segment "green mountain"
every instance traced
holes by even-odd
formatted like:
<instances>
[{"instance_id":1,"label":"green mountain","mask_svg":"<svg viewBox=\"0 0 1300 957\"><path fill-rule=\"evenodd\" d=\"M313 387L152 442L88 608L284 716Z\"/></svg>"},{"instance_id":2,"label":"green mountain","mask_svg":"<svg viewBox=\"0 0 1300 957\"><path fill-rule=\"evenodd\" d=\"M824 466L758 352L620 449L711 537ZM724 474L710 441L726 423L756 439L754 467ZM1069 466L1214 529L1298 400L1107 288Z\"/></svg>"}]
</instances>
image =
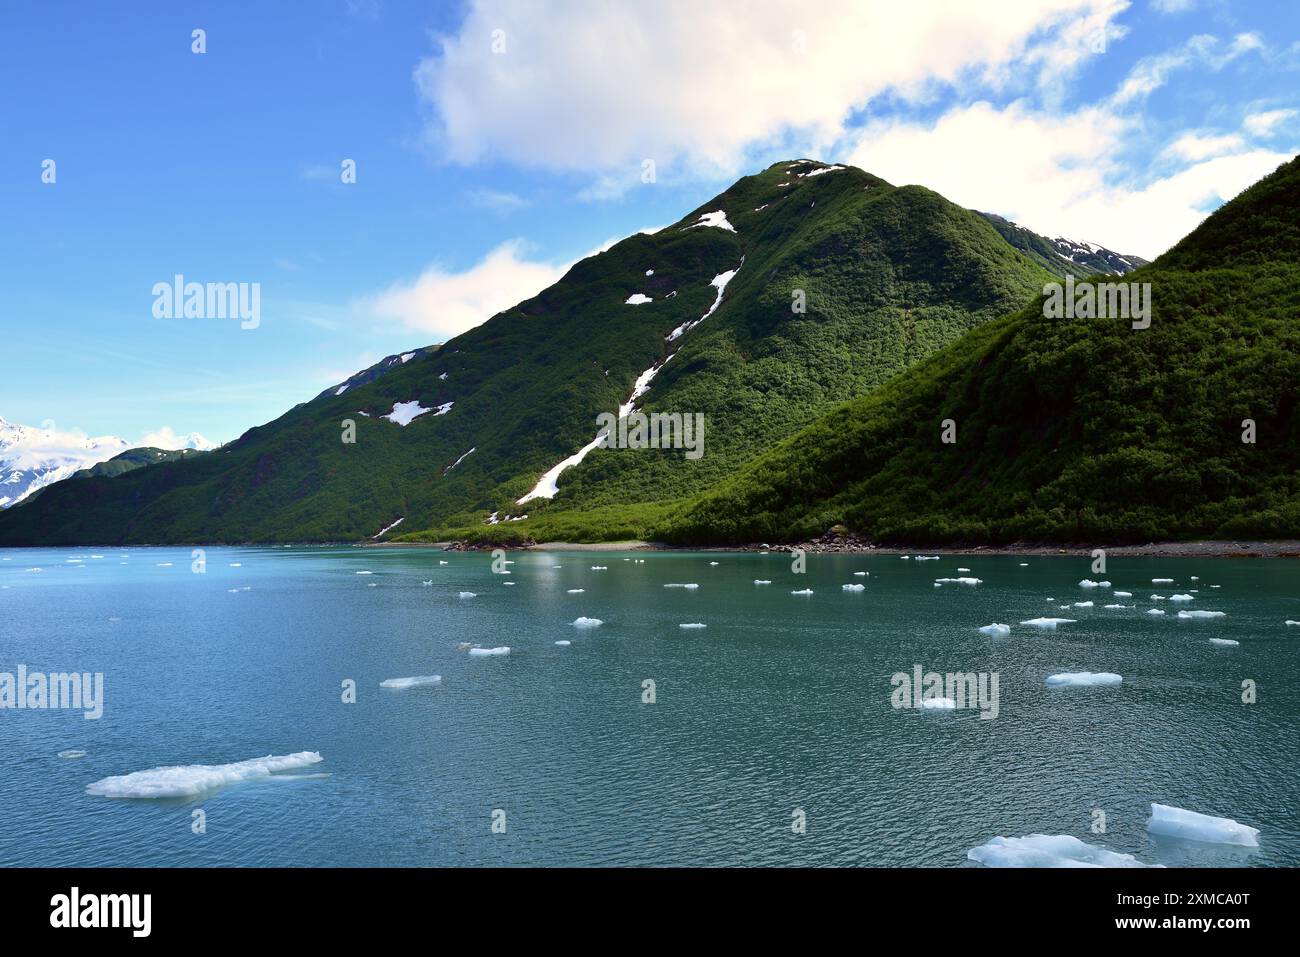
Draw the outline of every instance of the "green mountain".
<instances>
[{"instance_id":1,"label":"green mountain","mask_svg":"<svg viewBox=\"0 0 1300 957\"><path fill-rule=\"evenodd\" d=\"M603 538L642 533L785 438L985 323L1022 306L1050 280L1074 269L1065 258L1029 254L985 218L919 186L897 187L857 169L796 159L746 177L669 228L633 236L573 266L556 285L447 343L393 356L204 457L115 476L56 483L29 507L0 516L0 544L358 540L401 534L510 536L538 533ZM593 443L598 416L634 406L636 411L705 416L704 455L689 459L683 449L597 448L558 475L558 491L543 480L549 471Z\"/></svg>"},{"instance_id":2,"label":"green mountain","mask_svg":"<svg viewBox=\"0 0 1300 957\"><path fill-rule=\"evenodd\" d=\"M677 542L792 541L821 534L834 525L882 542L1143 541L1197 536L1279 538L1300 536L1300 425L1295 414L1300 393L1300 164L1297 158L1227 204L1169 252L1123 279L1150 285L1150 328L1136 329L1124 319L1047 318L1044 298L1003 319L987 323L874 392L842 406L750 463L662 524L658 533ZM943 443L944 419L956 424L956 443Z\"/></svg>"}]
</instances>

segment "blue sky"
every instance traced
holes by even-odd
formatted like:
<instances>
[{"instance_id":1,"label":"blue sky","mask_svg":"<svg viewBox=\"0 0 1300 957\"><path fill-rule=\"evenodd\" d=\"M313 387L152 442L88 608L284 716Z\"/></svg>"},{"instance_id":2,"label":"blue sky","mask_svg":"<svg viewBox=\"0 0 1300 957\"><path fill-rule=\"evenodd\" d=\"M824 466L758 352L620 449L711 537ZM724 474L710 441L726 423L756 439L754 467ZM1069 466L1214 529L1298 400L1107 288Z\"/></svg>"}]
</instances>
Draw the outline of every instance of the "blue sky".
<instances>
[{"instance_id":1,"label":"blue sky","mask_svg":"<svg viewBox=\"0 0 1300 957\"><path fill-rule=\"evenodd\" d=\"M1297 152L1300 130L1300 4L1203 0L1059 0L981 4L669 0L661 5L484 0L462 3L331 0L297 3L80 2L9 0L0 11L0 164L0 319L4 345L0 417L133 440L164 428L228 441L385 355L445 339L553 281L569 263L629 233L673 222L744 174L791 155L854 163L897 183L921 182L966 205L999 212L1047 234L1099 242L1126 253L1155 256L1223 201ZM156 319L151 288L179 273L196 282L259 282L262 319L255 330L225 319ZM340 183L342 160L356 160L357 183ZM191 52L193 29L206 30L206 53ZM43 160L56 161L56 182L41 182Z\"/></svg>"}]
</instances>

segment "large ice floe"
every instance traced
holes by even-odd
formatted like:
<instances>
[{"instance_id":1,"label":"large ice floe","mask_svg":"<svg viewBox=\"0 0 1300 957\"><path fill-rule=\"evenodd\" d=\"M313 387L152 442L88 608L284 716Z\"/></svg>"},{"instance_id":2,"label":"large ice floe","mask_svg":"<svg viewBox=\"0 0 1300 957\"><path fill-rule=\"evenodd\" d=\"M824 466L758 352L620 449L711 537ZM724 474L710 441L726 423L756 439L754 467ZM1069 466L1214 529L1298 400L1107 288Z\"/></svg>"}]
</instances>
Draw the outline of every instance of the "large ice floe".
<instances>
[{"instance_id":1,"label":"large ice floe","mask_svg":"<svg viewBox=\"0 0 1300 957\"><path fill-rule=\"evenodd\" d=\"M1118 673L1067 672L1051 675L1046 680L1046 684L1053 687L1060 686L1072 687L1095 686L1112 686L1121 684L1123 679Z\"/></svg>"},{"instance_id":2,"label":"large ice floe","mask_svg":"<svg viewBox=\"0 0 1300 957\"><path fill-rule=\"evenodd\" d=\"M500 646L498 647L489 648L473 647L468 650L468 655L477 657L509 655L511 651L510 646Z\"/></svg>"},{"instance_id":3,"label":"large ice floe","mask_svg":"<svg viewBox=\"0 0 1300 957\"><path fill-rule=\"evenodd\" d=\"M1115 852L1099 846L1088 844L1070 835L1055 835L1033 834L1023 837L995 837L988 842L967 852L967 859L995 868L1023 867L1046 868L1141 868L1160 865L1147 865L1131 855Z\"/></svg>"},{"instance_id":4,"label":"large ice floe","mask_svg":"<svg viewBox=\"0 0 1300 957\"><path fill-rule=\"evenodd\" d=\"M1220 611L1192 610L1185 610L1177 612L1180 619L1209 619L1225 617L1225 613Z\"/></svg>"},{"instance_id":5,"label":"large ice floe","mask_svg":"<svg viewBox=\"0 0 1300 957\"><path fill-rule=\"evenodd\" d=\"M1005 624L998 623L994 623L989 625L983 626L978 629L980 633L993 637L1004 637L1010 634L1010 626Z\"/></svg>"},{"instance_id":6,"label":"large ice floe","mask_svg":"<svg viewBox=\"0 0 1300 957\"><path fill-rule=\"evenodd\" d=\"M268 756L229 764L165 766L118 776L106 777L87 786L86 794L111 798L134 799L154 799L194 797L223 786L244 781L268 778L277 773L305 768L324 760L318 752L305 751L283 756Z\"/></svg>"},{"instance_id":7,"label":"large ice floe","mask_svg":"<svg viewBox=\"0 0 1300 957\"><path fill-rule=\"evenodd\" d=\"M1250 847L1257 847L1259 830L1228 818L1216 817L1176 807L1152 803L1148 831L1155 834L1192 841L1226 844Z\"/></svg>"},{"instance_id":8,"label":"large ice floe","mask_svg":"<svg viewBox=\"0 0 1300 957\"><path fill-rule=\"evenodd\" d=\"M394 689L398 690L426 686L437 685L441 683L441 675L425 675L423 676L412 676L387 679L380 682L380 688Z\"/></svg>"}]
</instances>

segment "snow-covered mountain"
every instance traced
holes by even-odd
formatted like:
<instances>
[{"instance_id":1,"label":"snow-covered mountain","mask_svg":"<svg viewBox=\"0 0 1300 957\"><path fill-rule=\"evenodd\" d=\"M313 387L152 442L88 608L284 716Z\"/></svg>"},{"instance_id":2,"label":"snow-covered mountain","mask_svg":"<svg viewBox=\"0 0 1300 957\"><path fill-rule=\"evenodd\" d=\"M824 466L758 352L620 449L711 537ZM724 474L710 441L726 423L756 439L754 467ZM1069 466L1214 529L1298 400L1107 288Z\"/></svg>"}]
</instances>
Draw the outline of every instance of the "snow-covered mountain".
<instances>
[{"instance_id":1,"label":"snow-covered mountain","mask_svg":"<svg viewBox=\"0 0 1300 957\"><path fill-rule=\"evenodd\" d=\"M105 461L134 446L122 437L112 435L91 437L79 432L61 431L51 424L35 427L11 423L0 416L0 509L14 505L38 489L69 477L79 470ZM179 435L163 430L134 445L155 445L160 448L209 450L217 446L198 433Z\"/></svg>"}]
</instances>

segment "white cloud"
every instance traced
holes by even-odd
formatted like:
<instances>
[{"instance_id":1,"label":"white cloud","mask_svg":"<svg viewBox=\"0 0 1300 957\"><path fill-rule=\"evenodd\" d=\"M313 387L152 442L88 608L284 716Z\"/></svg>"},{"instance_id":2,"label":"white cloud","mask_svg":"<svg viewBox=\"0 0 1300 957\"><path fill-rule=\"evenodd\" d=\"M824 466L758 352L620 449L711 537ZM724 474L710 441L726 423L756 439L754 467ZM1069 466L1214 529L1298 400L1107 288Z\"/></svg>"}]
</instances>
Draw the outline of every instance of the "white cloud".
<instances>
[{"instance_id":1,"label":"white cloud","mask_svg":"<svg viewBox=\"0 0 1300 957\"><path fill-rule=\"evenodd\" d=\"M938 88L979 80L1001 83L1030 71L1043 78L1075 67L1089 52L1090 39L1127 5L1126 0L984 0L938 0L919 4L865 3L860 0L769 0L759 5L746 0L668 0L653 4L539 4L529 0L474 0L457 34L441 38L438 52L420 62L414 77L432 115L430 136L449 160L468 163L484 157L552 170L614 175L601 190L649 157L657 162L661 176L674 165L688 173L735 173L751 149L798 143L815 149L840 137L851 112L884 92L919 102L931 98Z\"/></svg>"},{"instance_id":2,"label":"white cloud","mask_svg":"<svg viewBox=\"0 0 1300 957\"><path fill-rule=\"evenodd\" d=\"M1244 144L1243 138L1239 134L1204 135L1188 131L1180 136L1166 148L1166 153L1175 158L1195 162L1221 155L1239 152Z\"/></svg>"},{"instance_id":3,"label":"white cloud","mask_svg":"<svg viewBox=\"0 0 1300 957\"><path fill-rule=\"evenodd\" d=\"M1195 4L1196 0L1151 0L1151 6L1158 12L1170 14L1184 12L1191 9Z\"/></svg>"},{"instance_id":4,"label":"white cloud","mask_svg":"<svg viewBox=\"0 0 1300 957\"><path fill-rule=\"evenodd\" d=\"M1297 109L1276 109L1246 116L1243 125L1244 129L1252 135L1262 137L1271 136L1276 127L1299 113Z\"/></svg>"},{"instance_id":5,"label":"white cloud","mask_svg":"<svg viewBox=\"0 0 1300 957\"><path fill-rule=\"evenodd\" d=\"M514 193L489 189L477 189L467 192L466 197L470 204L503 216L516 212L531 205L528 200Z\"/></svg>"},{"instance_id":6,"label":"white cloud","mask_svg":"<svg viewBox=\"0 0 1300 957\"><path fill-rule=\"evenodd\" d=\"M1043 234L1097 242L1120 252L1153 258L1197 226L1213 206L1227 200L1289 158L1287 153L1243 146L1225 155L1208 155L1161 177L1138 181L1127 175L1118 155L1140 131L1140 122L1098 106L1063 115L1037 111L1020 101L1001 108L983 102L949 111L932 124L900 120L871 122L863 129L848 161L900 185L917 182L962 205L1002 215Z\"/></svg>"},{"instance_id":7,"label":"white cloud","mask_svg":"<svg viewBox=\"0 0 1300 957\"><path fill-rule=\"evenodd\" d=\"M135 443L133 447L149 447L169 450L192 449L209 450L217 447L218 443L212 441L196 432L185 434L176 434L171 427L165 425L158 430L148 433Z\"/></svg>"},{"instance_id":8,"label":"white cloud","mask_svg":"<svg viewBox=\"0 0 1300 957\"><path fill-rule=\"evenodd\" d=\"M568 267L525 258L523 240L515 239L499 245L473 266L463 272L450 272L438 266L429 267L414 281L397 283L386 290L357 304L362 313L382 320L393 321L411 329L432 333L445 340L480 324L492 316L533 296L559 279Z\"/></svg>"}]
</instances>

